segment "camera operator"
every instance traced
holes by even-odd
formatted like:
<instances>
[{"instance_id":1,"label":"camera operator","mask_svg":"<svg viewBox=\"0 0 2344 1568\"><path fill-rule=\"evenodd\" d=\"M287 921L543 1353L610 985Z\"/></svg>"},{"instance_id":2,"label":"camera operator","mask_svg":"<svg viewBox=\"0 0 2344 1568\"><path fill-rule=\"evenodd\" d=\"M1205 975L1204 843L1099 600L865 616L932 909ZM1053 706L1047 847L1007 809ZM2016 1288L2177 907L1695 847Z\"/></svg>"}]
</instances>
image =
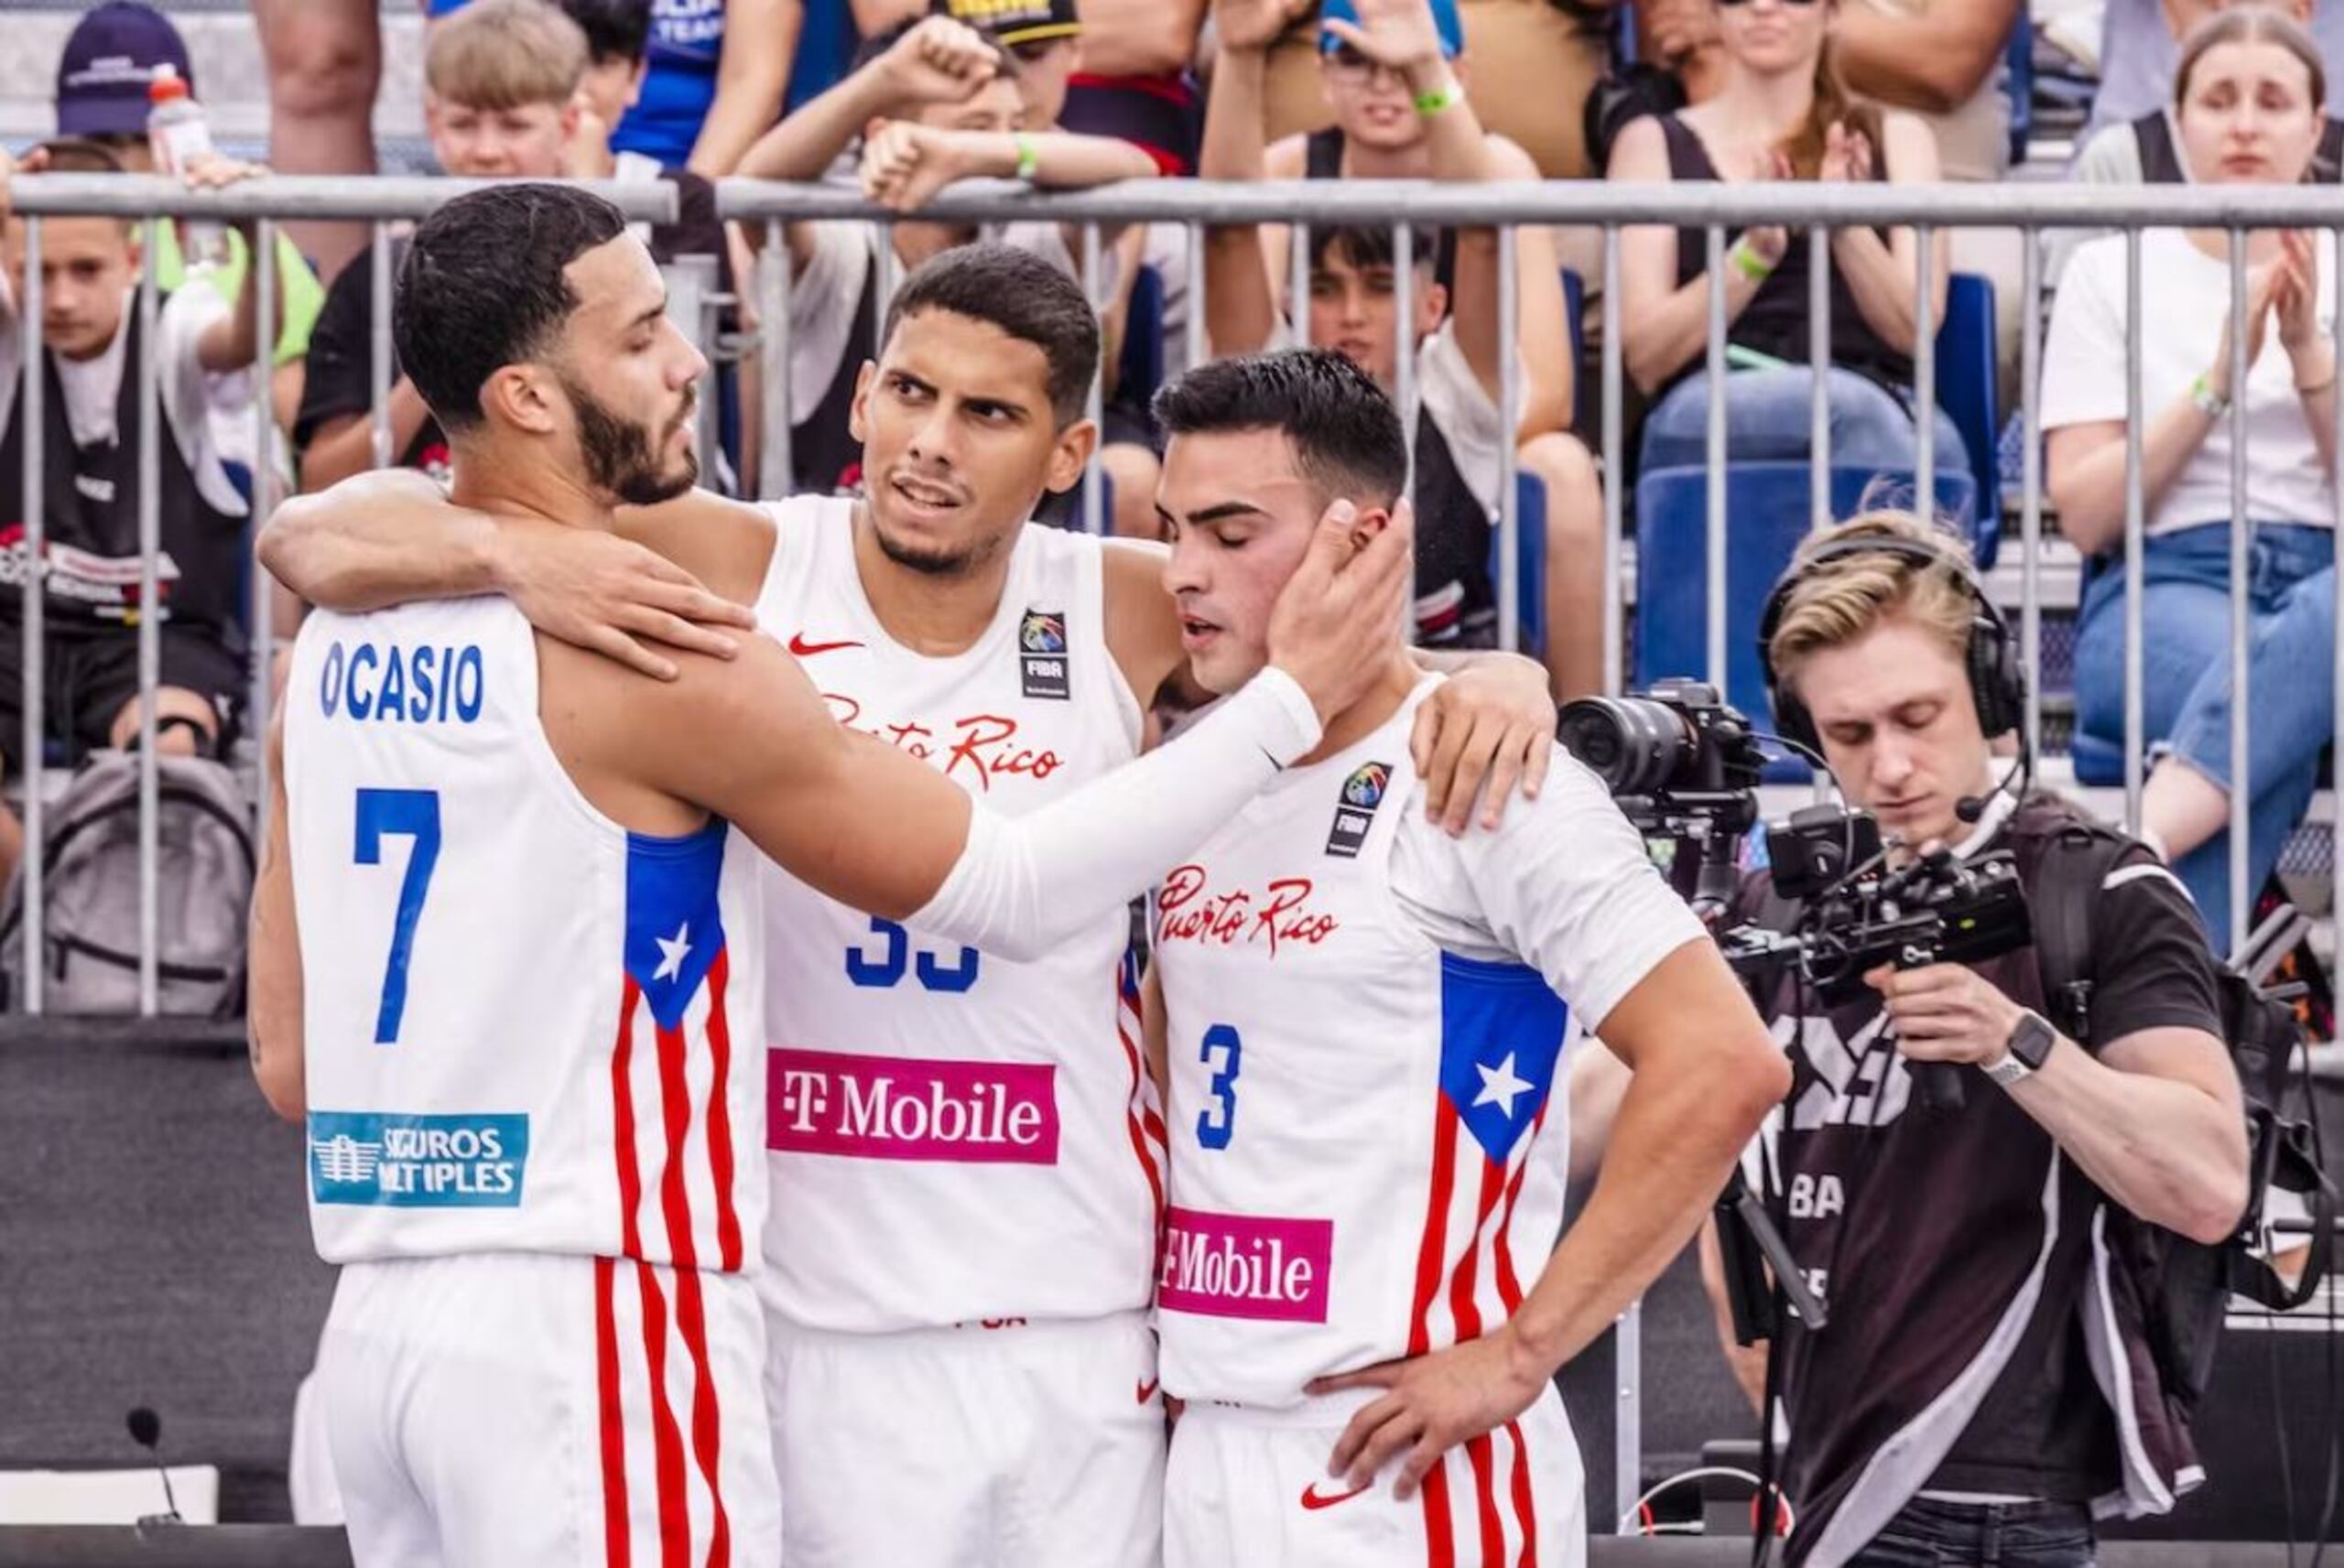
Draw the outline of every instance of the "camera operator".
<instances>
[{"instance_id":1,"label":"camera operator","mask_svg":"<svg viewBox=\"0 0 2344 1568\"><path fill-rule=\"evenodd\" d=\"M1775 1206L1801 1275L1829 1314L1819 1330L1791 1321L1771 1374L1788 1421L1784 1489L1797 1512L1787 1560L1807 1567L1962 1562L2066 1566L2092 1561L2094 1511L2160 1509L2195 1481L2187 1441L2146 1355L2136 1280L2111 1278L2108 1205L2202 1242L2229 1237L2245 1207L2248 1173L2240 1087L2221 1033L2212 961L2185 892L2147 849L2135 848L2089 898L2092 966L2088 1045L2056 1031L2032 946L1974 965L1868 966L1853 1000L1831 1006L1785 977L1760 1006L1792 1051L1795 1082L1774 1146ZM1960 543L1907 514L1876 513L1809 538L1768 604L1762 640L1779 730L1821 752L1850 805L1876 814L1893 867L1946 847L1959 867L2005 849L2037 906L2046 878L2074 868L2046 847L2081 814L2054 794L2024 792L2021 771L1989 744L2024 721L2024 679L2007 624L1979 588ZM1744 883L1737 912L1784 909L1763 871ZM1931 1094L1917 1064L1948 1064L1961 1091Z\"/></svg>"}]
</instances>

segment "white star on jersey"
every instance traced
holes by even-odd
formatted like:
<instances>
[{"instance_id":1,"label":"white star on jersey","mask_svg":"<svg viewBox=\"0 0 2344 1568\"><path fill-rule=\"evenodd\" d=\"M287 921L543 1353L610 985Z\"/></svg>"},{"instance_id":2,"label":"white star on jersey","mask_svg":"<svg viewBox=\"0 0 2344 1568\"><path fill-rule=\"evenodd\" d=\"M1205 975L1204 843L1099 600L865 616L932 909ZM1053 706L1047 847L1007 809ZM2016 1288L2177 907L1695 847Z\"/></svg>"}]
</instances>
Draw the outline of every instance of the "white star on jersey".
<instances>
[{"instance_id":1,"label":"white star on jersey","mask_svg":"<svg viewBox=\"0 0 2344 1568\"><path fill-rule=\"evenodd\" d=\"M1502 1114L1510 1119L1514 1114L1514 1100L1535 1086L1514 1075L1515 1054L1510 1053L1495 1068L1481 1064L1474 1065L1484 1085L1473 1102L1474 1108L1494 1104L1501 1106Z\"/></svg>"},{"instance_id":2,"label":"white star on jersey","mask_svg":"<svg viewBox=\"0 0 2344 1568\"><path fill-rule=\"evenodd\" d=\"M688 923L681 925L674 939L655 938L655 944L661 953L662 958L653 976L655 982L677 978L690 950Z\"/></svg>"}]
</instances>

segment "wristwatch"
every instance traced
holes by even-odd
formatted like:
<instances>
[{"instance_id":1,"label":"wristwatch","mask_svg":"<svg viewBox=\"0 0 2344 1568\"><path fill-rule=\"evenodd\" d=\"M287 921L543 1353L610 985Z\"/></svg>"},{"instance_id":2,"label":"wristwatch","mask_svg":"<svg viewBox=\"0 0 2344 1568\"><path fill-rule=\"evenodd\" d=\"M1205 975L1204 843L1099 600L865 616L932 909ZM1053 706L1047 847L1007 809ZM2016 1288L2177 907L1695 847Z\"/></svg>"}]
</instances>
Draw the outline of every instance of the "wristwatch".
<instances>
[{"instance_id":1,"label":"wristwatch","mask_svg":"<svg viewBox=\"0 0 2344 1568\"><path fill-rule=\"evenodd\" d=\"M2002 1054L1992 1061L1980 1064L1981 1069L1993 1083L2006 1088L2034 1075L2045 1064L2057 1038L2048 1022L2029 1010L2022 1012L2007 1041Z\"/></svg>"}]
</instances>

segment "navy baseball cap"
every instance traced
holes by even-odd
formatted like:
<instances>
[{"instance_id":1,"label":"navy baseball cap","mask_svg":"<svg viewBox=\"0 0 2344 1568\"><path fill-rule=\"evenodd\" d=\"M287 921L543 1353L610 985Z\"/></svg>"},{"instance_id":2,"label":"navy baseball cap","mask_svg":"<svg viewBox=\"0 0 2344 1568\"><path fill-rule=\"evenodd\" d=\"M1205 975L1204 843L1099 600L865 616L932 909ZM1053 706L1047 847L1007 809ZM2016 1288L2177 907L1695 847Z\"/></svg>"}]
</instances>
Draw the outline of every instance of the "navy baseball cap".
<instances>
[{"instance_id":1,"label":"navy baseball cap","mask_svg":"<svg viewBox=\"0 0 2344 1568\"><path fill-rule=\"evenodd\" d=\"M1430 6L1444 58L1454 60L1461 54L1464 43L1462 26L1456 0L1430 0ZM1323 0L1319 14L1322 22L1329 16L1357 26L1360 19L1352 0ZM1318 38L1321 52L1331 53L1342 45L1338 34L1322 28Z\"/></svg>"},{"instance_id":2,"label":"navy baseball cap","mask_svg":"<svg viewBox=\"0 0 2344 1568\"><path fill-rule=\"evenodd\" d=\"M184 40L171 21L151 6L130 0L108 0L85 13L66 41L59 65L55 100L58 135L71 136L146 134L149 109L148 88L157 65L170 64L193 91L191 66Z\"/></svg>"}]
</instances>

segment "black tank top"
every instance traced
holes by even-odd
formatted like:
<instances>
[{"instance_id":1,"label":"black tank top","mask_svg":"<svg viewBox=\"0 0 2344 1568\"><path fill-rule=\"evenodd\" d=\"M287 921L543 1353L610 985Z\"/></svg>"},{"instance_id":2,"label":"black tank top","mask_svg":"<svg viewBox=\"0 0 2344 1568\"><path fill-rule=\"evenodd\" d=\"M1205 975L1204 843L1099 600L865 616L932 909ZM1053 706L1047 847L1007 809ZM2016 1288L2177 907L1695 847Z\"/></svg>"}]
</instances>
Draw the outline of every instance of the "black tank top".
<instances>
[{"instance_id":1,"label":"black tank top","mask_svg":"<svg viewBox=\"0 0 2344 1568\"><path fill-rule=\"evenodd\" d=\"M1810 358L1808 297L1812 235L1793 232L1782 262L1728 330L1728 341L1800 366ZM1914 372L1912 359L1888 346L1863 318L1841 269L1834 266L1829 276L1831 361L1839 368L1857 372L1903 395L1911 389ZM1667 148L1673 180L1718 182L1717 169L1698 135L1676 114L1658 117ZM1703 276L1707 269L1706 232L1698 227L1677 230L1677 287ZM1705 360L1698 355L1677 380L1704 369ZM1730 244L1742 231L1730 227L1725 237ZM1874 178L1885 178L1875 159Z\"/></svg>"},{"instance_id":2,"label":"black tank top","mask_svg":"<svg viewBox=\"0 0 2344 1568\"><path fill-rule=\"evenodd\" d=\"M1329 127L1311 134L1306 138L1306 178L1312 179L1335 179L1342 178L1341 167L1346 140L1339 128ZM1435 280L1454 297L1455 245L1453 231L1444 228L1434 230L1436 237Z\"/></svg>"}]
</instances>

